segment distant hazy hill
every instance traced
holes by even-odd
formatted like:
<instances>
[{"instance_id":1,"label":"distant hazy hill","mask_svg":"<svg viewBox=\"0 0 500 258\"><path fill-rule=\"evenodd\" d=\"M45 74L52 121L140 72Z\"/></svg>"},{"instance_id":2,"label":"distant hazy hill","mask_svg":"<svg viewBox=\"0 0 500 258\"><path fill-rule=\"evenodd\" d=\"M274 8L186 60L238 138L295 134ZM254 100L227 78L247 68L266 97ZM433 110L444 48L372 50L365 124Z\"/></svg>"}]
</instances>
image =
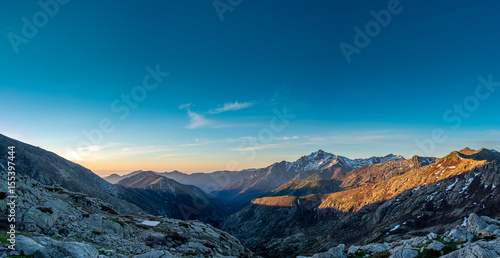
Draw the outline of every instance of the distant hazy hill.
<instances>
[{"instance_id":1,"label":"distant hazy hill","mask_svg":"<svg viewBox=\"0 0 500 258\"><path fill-rule=\"evenodd\" d=\"M235 182L248 178L257 169L246 169L239 171L219 171L203 173L192 173L190 174L177 171L167 172L141 171L141 170L132 172L128 174L120 176L121 175L113 174L103 179L107 180L107 181L114 184L125 178L127 178L143 172L153 172L168 178L173 179L182 184L193 185L198 187L208 193L213 191L224 187Z\"/></svg>"},{"instance_id":2,"label":"distant hazy hill","mask_svg":"<svg viewBox=\"0 0 500 258\"><path fill-rule=\"evenodd\" d=\"M121 180L116 184L134 188L141 189L141 192L129 191L124 198L140 207L146 211L154 214L158 214L170 217L188 219L196 219L216 225L223 220L224 214L220 208L217 200L211 197L202 190L195 186L189 185L184 185L176 181L157 174L152 172L142 172ZM157 200L162 202L161 206L157 205L157 202L150 202L150 200Z\"/></svg>"}]
</instances>

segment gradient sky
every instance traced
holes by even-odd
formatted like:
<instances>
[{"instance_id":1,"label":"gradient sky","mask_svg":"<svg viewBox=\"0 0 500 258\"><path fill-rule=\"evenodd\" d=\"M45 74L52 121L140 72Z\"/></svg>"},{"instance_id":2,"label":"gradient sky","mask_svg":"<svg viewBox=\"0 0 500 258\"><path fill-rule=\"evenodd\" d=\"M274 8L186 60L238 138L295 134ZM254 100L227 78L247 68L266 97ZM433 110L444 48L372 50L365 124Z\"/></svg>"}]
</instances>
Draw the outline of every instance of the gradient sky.
<instances>
[{"instance_id":1,"label":"gradient sky","mask_svg":"<svg viewBox=\"0 0 500 258\"><path fill-rule=\"evenodd\" d=\"M100 173L105 170L207 171L265 166L279 160L292 160L319 149L353 158L390 154L441 156L463 147L500 149L500 88L496 82L500 82L500 30L499 2L493 1L332 1L322 0L256 1L242 0L239 5L230 6L226 0L214 1L175 0L152 1L73 1L49 6L49 13L35 1L4 0L0 4L1 38L0 83L0 133L55 152ZM365 32L365 25L377 22L372 13L385 13L389 6L398 7L389 22L371 34L370 41L351 55L348 63L339 45L343 42L355 47L356 27ZM154 89L144 90L143 79L155 84L147 68L169 74ZM104 118L113 130L91 141L83 132L95 132ZM133 92L143 100L126 103L122 97ZM491 83L479 88L480 76ZM30 31L28 27L35 17L36 32ZM288 115L283 121L283 112L285 108ZM416 141L426 143L422 149ZM432 139L433 132L442 136Z\"/></svg>"}]
</instances>

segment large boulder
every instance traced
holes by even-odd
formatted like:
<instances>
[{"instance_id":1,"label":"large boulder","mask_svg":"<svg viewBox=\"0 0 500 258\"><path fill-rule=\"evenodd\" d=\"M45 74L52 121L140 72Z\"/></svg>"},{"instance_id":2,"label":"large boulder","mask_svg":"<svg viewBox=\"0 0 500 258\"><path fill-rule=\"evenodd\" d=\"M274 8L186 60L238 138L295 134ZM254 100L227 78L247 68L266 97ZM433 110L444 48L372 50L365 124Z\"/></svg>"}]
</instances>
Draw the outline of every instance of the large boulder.
<instances>
[{"instance_id":1,"label":"large boulder","mask_svg":"<svg viewBox=\"0 0 500 258\"><path fill-rule=\"evenodd\" d=\"M65 242L53 241L43 248L38 250L34 254L34 258L56 258L63 257L82 258L86 258L90 257L94 258L99 256L98 251L92 246L88 244L76 242Z\"/></svg>"},{"instance_id":2,"label":"large boulder","mask_svg":"<svg viewBox=\"0 0 500 258\"><path fill-rule=\"evenodd\" d=\"M426 248L429 249L436 251L440 251L444 248L444 244L438 241L434 241Z\"/></svg>"},{"instance_id":3,"label":"large boulder","mask_svg":"<svg viewBox=\"0 0 500 258\"><path fill-rule=\"evenodd\" d=\"M468 230L461 226L457 226L451 230L446 236L448 238L452 241L455 242L463 242L472 240L474 236Z\"/></svg>"},{"instance_id":4,"label":"large boulder","mask_svg":"<svg viewBox=\"0 0 500 258\"><path fill-rule=\"evenodd\" d=\"M496 235L500 234L500 221L484 216L480 217L473 213L467 218L466 225L466 229L473 234L477 235L480 232L486 232L490 235Z\"/></svg>"},{"instance_id":5,"label":"large boulder","mask_svg":"<svg viewBox=\"0 0 500 258\"><path fill-rule=\"evenodd\" d=\"M466 223L466 229L473 234L477 234L479 232L484 230L488 225L484 220L477 215L473 213L467 218L465 225Z\"/></svg>"},{"instance_id":6,"label":"large boulder","mask_svg":"<svg viewBox=\"0 0 500 258\"><path fill-rule=\"evenodd\" d=\"M479 241L467 246L463 248L441 257L448 258L473 257L478 258L483 258L500 257L500 243L496 242L487 242Z\"/></svg>"},{"instance_id":7,"label":"large boulder","mask_svg":"<svg viewBox=\"0 0 500 258\"><path fill-rule=\"evenodd\" d=\"M52 228L56 222L58 218L58 213L54 212L51 207L31 207L25 214L23 219L23 223L26 224L27 229L32 231L39 232L43 232L48 230Z\"/></svg>"},{"instance_id":8,"label":"large boulder","mask_svg":"<svg viewBox=\"0 0 500 258\"><path fill-rule=\"evenodd\" d=\"M341 244L340 245L336 247L330 248L327 252L314 254L312 257L315 258L347 258L347 254L344 253L345 245ZM305 258L305 256L297 256L297 258Z\"/></svg>"},{"instance_id":9,"label":"large boulder","mask_svg":"<svg viewBox=\"0 0 500 258\"><path fill-rule=\"evenodd\" d=\"M173 257L171 253L167 251L163 251L155 250L157 251L153 251L146 253L134 256L132 257L135 258L168 258Z\"/></svg>"},{"instance_id":10,"label":"large boulder","mask_svg":"<svg viewBox=\"0 0 500 258\"><path fill-rule=\"evenodd\" d=\"M32 255L38 250L43 248L44 246L40 244L28 237L21 235L17 235L16 238L16 248L20 253L21 254L27 256Z\"/></svg>"},{"instance_id":11,"label":"large boulder","mask_svg":"<svg viewBox=\"0 0 500 258\"><path fill-rule=\"evenodd\" d=\"M403 249L401 250L400 250L391 255L390 258L413 258L417 256L419 252L413 249Z\"/></svg>"}]
</instances>

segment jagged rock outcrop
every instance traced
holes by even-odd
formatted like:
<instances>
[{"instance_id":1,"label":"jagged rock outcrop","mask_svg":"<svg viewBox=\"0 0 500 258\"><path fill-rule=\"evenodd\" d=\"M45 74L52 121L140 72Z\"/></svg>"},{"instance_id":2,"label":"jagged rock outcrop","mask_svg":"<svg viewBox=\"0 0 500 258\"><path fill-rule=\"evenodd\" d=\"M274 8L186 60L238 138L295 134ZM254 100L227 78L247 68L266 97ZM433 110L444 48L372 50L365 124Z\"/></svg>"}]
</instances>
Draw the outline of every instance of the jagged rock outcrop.
<instances>
[{"instance_id":1,"label":"jagged rock outcrop","mask_svg":"<svg viewBox=\"0 0 500 258\"><path fill-rule=\"evenodd\" d=\"M303 196L313 194L324 194L338 192L347 189L359 187L368 184L373 184L405 173L412 170L417 169L435 162L436 158L430 158L414 156L413 158L406 160L391 160L384 162L365 166L346 173L331 177L332 178L321 179L315 175L305 179L298 179L290 181L273 190L270 194L265 194L268 196L282 196L286 195L299 196Z\"/></svg>"},{"instance_id":2,"label":"jagged rock outcrop","mask_svg":"<svg viewBox=\"0 0 500 258\"><path fill-rule=\"evenodd\" d=\"M389 257L393 258L434 257L456 258L461 257L486 257L491 258L500 256L500 240L497 235L491 235L485 238L478 234L467 230L471 229L475 230L479 227L494 229L498 225L498 221L485 216L480 217L475 214L470 214L461 225L456 225L451 231L447 231L443 236L432 232L425 236L412 238L390 242L378 243L372 243L360 246L353 245L344 251L343 245L330 249L328 252L315 254L311 257ZM455 230L456 239L450 239L448 236Z\"/></svg>"},{"instance_id":3,"label":"jagged rock outcrop","mask_svg":"<svg viewBox=\"0 0 500 258\"><path fill-rule=\"evenodd\" d=\"M331 178L365 166L393 160L404 160L404 157L392 154L382 157L373 157L366 159L351 159L341 156L336 155L319 150L306 156L304 156L293 162L284 161L275 163L265 168L256 170L251 176L243 180L231 184L213 193L228 204L235 206L235 210L246 205L253 199L262 196L288 182L292 180L305 179L314 176L318 179L331 179Z\"/></svg>"}]
</instances>

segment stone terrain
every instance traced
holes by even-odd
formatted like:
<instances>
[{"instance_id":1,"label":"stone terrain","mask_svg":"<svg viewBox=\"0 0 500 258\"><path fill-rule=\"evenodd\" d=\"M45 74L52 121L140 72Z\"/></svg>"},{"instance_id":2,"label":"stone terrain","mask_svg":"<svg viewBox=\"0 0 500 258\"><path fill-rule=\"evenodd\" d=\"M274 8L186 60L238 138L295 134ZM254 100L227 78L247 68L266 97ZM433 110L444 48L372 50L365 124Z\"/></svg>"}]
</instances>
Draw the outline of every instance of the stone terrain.
<instances>
[{"instance_id":1,"label":"stone terrain","mask_svg":"<svg viewBox=\"0 0 500 258\"><path fill-rule=\"evenodd\" d=\"M432 232L424 236L416 237L390 242L376 243L372 243L360 246L353 245L348 248L342 244L331 248L326 252L303 256L297 256L297 258L313 257L316 258L328 257L333 258L362 257L382 257L399 258L432 257L454 258L463 257L500 257L500 221L484 216L480 217L473 213L467 218L465 218L461 225L457 225L450 230L441 235Z\"/></svg>"},{"instance_id":2,"label":"stone terrain","mask_svg":"<svg viewBox=\"0 0 500 258\"><path fill-rule=\"evenodd\" d=\"M222 220L223 213L218 206L213 204L210 199L206 199L211 205L200 207L198 198L188 197L164 187L164 191L148 189L128 187L121 185L114 185L101 178L88 169L73 162L67 160L53 153L31 145L10 138L0 134L0 164L7 164L7 146L15 146L16 156L16 169L24 175L28 176L44 185L59 186L70 191L79 192L107 202L118 213L145 212L158 216L163 216L180 219L198 220L216 225Z\"/></svg>"},{"instance_id":3,"label":"stone terrain","mask_svg":"<svg viewBox=\"0 0 500 258\"><path fill-rule=\"evenodd\" d=\"M4 247L0 247L0 253L12 255L35 255L35 257L195 257L215 257L220 256L243 257L253 257L252 252L242 246L238 239L209 225L196 221L185 221L167 218L157 217L141 213L118 214L111 205L99 199L85 194L69 191L61 187L46 186L26 176L19 176L17 187L17 202L16 226L18 231L16 251L10 251ZM2 179L0 186L0 211L2 215L1 221L6 223L7 191L6 182Z\"/></svg>"}]
</instances>

